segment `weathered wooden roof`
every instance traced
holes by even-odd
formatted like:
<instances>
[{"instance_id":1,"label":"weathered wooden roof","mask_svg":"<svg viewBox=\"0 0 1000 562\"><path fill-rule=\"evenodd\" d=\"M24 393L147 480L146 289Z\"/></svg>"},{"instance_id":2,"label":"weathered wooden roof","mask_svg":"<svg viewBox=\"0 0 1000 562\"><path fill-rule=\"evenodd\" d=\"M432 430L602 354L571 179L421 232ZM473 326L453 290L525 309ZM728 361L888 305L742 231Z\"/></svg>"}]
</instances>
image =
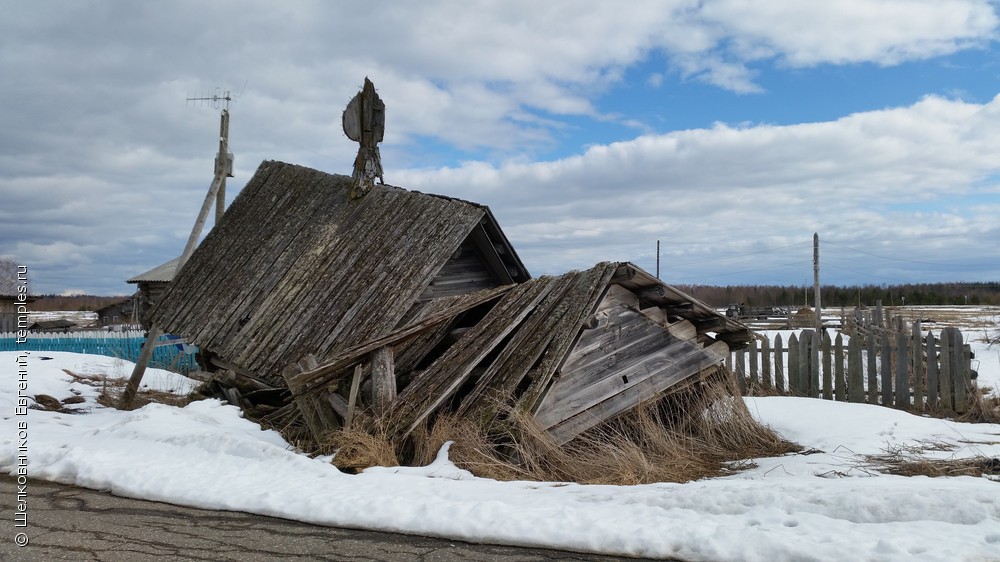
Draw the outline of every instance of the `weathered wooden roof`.
<instances>
[{"instance_id":1,"label":"weathered wooden roof","mask_svg":"<svg viewBox=\"0 0 1000 562\"><path fill-rule=\"evenodd\" d=\"M440 340L431 338L423 345L424 367L411 373L413 361L397 362L396 375L411 379L385 411L386 427L391 435L405 436L441 407L454 408L459 415L494 416L498 405L516 403L524 410L535 414L538 423L560 442L565 442L598 423L650 399L723 361L730 344L750 337L749 329L737 322L727 322L717 311L658 281L631 263L607 263L586 270L534 279L503 290L466 295L465 301L486 302L487 297L497 301L478 321L458 332L458 339L434 357L427 354ZM378 346L395 346L430 326L416 322L375 341L344 352L329 363L286 377L295 394L329 391L335 381L349 375L352 364L365 361L366 354ZM452 318L469 308L455 301ZM418 345L410 343L406 354Z\"/></svg>"},{"instance_id":2,"label":"weathered wooden roof","mask_svg":"<svg viewBox=\"0 0 1000 562\"><path fill-rule=\"evenodd\" d=\"M398 325L451 256L477 227L499 230L487 207L461 200L379 185L360 200L348 198L351 178L275 161L264 161L222 218L176 275L167 294L151 313L151 322L169 332L182 335L230 363L267 380L279 381L282 367L312 353L321 360L389 333ZM503 248L506 266L527 279L527 274L512 248Z\"/></svg>"},{"instance_id":3,"label":"weathered wooden roof","mask_svg":"<svg viewBox=\"0 0 1000 562\"><path fill-rule=\"evenodd\" d=\"M180 257L177 257L143 273L128 279L127 283L154 282L171 282L175 274Z\"/></svg>"}]
</instances>

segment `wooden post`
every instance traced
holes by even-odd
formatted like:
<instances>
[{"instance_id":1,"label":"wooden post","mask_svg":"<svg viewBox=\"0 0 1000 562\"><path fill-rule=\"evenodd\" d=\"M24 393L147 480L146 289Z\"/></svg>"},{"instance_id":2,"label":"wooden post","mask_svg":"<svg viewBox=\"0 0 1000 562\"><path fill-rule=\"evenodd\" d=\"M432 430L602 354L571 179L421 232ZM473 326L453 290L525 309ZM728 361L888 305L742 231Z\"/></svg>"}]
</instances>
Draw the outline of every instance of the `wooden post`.
<instances>
[{"instance_id":1,"label":"wooden post","mask_svg":"<svg viewBox=\"0 0 1000 562\"><path fill-rule=\"evenodd\" d=\"M969 358L970 354L963 342L963 336L958 328L951 328L952 346L952 355L954 390L955 413L961 414L967 412L968 402L968 395L971 385L969 368L970 362Z\"/></svg>"},{"instance_id":2,"label":"wooden post","mask_svg":"<svg viewBox=\"0 0 1000 562\"><path fill-rule=\"evenodd\" d=\"M747 351L744 349L737 353L736 358L736 377L741 393L747 393L746 374L746 359Z\"/></svg>"},{"instance_id":3,"label":"wooden post","mask_svg":"<svg viewBox=\"0 0 1000 562\"><path fill-rule=\"evenodd\" d=\"M765 390L769 390L772 388L771 369L771 359L770 340L764 339L761 346L761 364L762 370L761 375L762 385Z\"/></svg>"},{"instance_id":4,"label":"wooden post","mask_svg":"<svg viewBox=\"0 0 1000 562\"><path fill-rule=\"evenodd\" d=\"M394 357L392 347L386 346L377 349L370 354L373 401L373 408L379 414L384 413L396 397L397 392L394 365Z\"/></svg>"},{"instance_id":5,"label":"wooden post","mask_svg":"<svg viewBox=\"0 0 1000 562\"><path fill-rule=\"evenodd\" d=\"M833 400L833 393L834 389L832 367L832 356L831 349L832 343L828 332L823 329L822 348L823 365L822 374L822 395L824 399Z\"/></svg>"},{"instance_id":6,"label":"wooden post","mask_svg":"<svg viewBox=\"0 0 1000 562\"><path fill-rule=\"evenodd\" d=\"M900 409L908 408L910 402L910 383L908 377L907 336L904 331L900 330L896 332L896 356L895 399L896 407Z\"/></svg>"},{"instance_id":7,"label":"wooden post","mask_svg":"<svg viewBox=\"0 0 1000 562\"><path fill-rule=\"evenodd\" d=\"M810 380L812 372L811 365L811 346L813 339L813 331L808 330L804 330L800 333L799 342L799 359L798 380L799 384L796 390L802 395L816 397L810 392L815 383L810 384Z\"/></svg>"},{"instance_id":8,"label":"wooden post","mask_svg":"<svg viewBox=\"0 0 1000 562\"><path fill-rule=\"evenodd\" d=\"M834 368L834 383L836 400L841 401L847 401L847 390L844 366L844 357L843 338L842 334L838 334L835 341L834 347L835 351ZM853 341L853 337L850 339Z\"/></svg>"},{"instance_id":9,"label":"wooden post","mask_svg":"<svg viewBox=\"0 0 1000 562\"><path fill-rule=\"evenodd\" d=\"M953 371L953 366L951 358L952 353L951 340L949 328L945 328L940 335L939 381L940 387L940 393L939 402L944 409L950 410L954 410Z\"/></svg>"},{"instance_id":10,"label":"wooden post","mask_svg":"<svg viewBox=\"0 0 1000 562\"><path fill-rule=\"evenodd\" d=\"M809 397L820 397L820 353L821 341L820 330L813 333L809 343L810 351L809 356L810 366L809 371L810 375L809 382Z\"/></svg>"},{"instance_id":11,"label":"wooden post","mask_svg":"<svg viewBox=\"0 0 1000 562\"><path fill-rule=\"evenodd\" d=\"M938 368L937 343L933 334L929 332L926 339L926 357L927 379L927 406L932 409L937 408L938 404L939 391Z\"/></svg>"},{"instance_id":12,"label":"wooden post","mask_svg":"<svg viewBox=\"0 0 1000 562\"><path fill-rule=\"evenodd\" d=\"M923 409L924 403L924 387L923 378L924 364L922 334L921 325L919 320L915 320L911 328L911 359L910 364L912 372L913 400L913 407L919 411Z\"/></svg>"},{"instance_id":13,"label":"wooden post","mask_svg":"<svg viewBox=\"0 0 1000 562\"><path fill-rule=\"evenodd\" d=\"M787 359L788 369L787 388L790 393L797 393L799 386L799 361L800 351L797 337L794 333L789 336L787 352L788 352L788 361Z\"/></svg>"},{"instance_id":14,"label":"wooden post","mask_svg":"<svg viewBox=\"0 0 1000 562\"><path fill-rule=\"evenodd\" d=\"M861 359L861 346L859 338L850 338L848 344L848 387L849 401L853 403L865 403L863 369Z\"/></svg>"},{"instance_id":15,"label":"wooden post","mask_svg":"<svg viewBox=\"0 0 1000 562\"><path fill-rule=\"evenodd\" d=\"M147 333L146 338L132 373L120 399L119 407L122 409L130 409L136 395L146 367L151 359L156 346L157 341L163 332L157 326L151 326Z\"/></svg>"},{"instance_id":16,"label":"wooden post","mask_svg":"<svg viewBox=\"0 0 1000 562\"><path fill-rule=\"evenodd\" d=\"M756 339L752 339L749 343L749 382L748 387L751 394L756 394L760 387L758 360L758 351Z\"/></svg>"},{"instance_id":17,"label":"wooden post","mask_svg":"<svg viewBox=\"0 0 1000 562\"><path fill-rule=\"evenodd\" d=\"M893 344L891 336L891 331L887 329L880 330L881 350L881 363L880 361L882 392L882 406L892 406L894 402L892 366L892 352Z\"/></svg>"},{"instance_id":18,"label":"wooden post","mask_svg":"<svg viewBox=\"0 0 1000 562\"><path fill-rule=\"evenodd\" d=\"M358 393L360 386L360 381L362 377L363 367L361 363L358 363L355 367L350 390L347 411L344 424L345 429L350 429L354 417L356 406Z\"/></svg>"},{"instance_id":19,"label":"wooden post","mask_svg":"<svg viewBox=\"0 0 1000 562\"><path fill-rule=\"evenodd\" d=\"M775 338L774 349L775 386L776 390L782 393L786 392L784 361L784 349L781 334L777 334Z\"/></svg>"},{"instance_id":20,"label":"wooden post","mask_svg":"<svg viewBox=\"0 0 1000 562\"><path fill-rule=\"evenodd\" d=\"M867 402L870 404L878 404L878 386L877 337L873 331L869 331L865 336L867 347Z\"/></svg>"}]
</instances>

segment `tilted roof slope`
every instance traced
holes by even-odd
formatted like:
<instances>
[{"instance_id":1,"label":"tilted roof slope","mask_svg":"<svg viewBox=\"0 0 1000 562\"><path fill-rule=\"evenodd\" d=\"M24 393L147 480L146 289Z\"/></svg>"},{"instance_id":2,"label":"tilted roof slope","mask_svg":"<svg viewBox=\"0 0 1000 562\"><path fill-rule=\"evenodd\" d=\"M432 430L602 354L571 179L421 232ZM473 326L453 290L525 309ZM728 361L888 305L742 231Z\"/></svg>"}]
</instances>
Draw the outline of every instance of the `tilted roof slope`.
<instances>
[{"instance_id":1,"label":"tilted roof slope","mask_svg":"<svg viewBox=\"0 0 1000 562\"><path fill-rule=\"evenodd\" d=\"M166 331L182 335L233 364L272 381L280 381L279 371L289 363L313 352L319 360L392 331L466 237L482 221L494 221L487 207L460 200L415 192L389 186L379 186L361 199L348 198L351 178L275 161L265 161L211 232L176 276L168 293L152 312L151 321Z\"/></svg>"}]
</instances>

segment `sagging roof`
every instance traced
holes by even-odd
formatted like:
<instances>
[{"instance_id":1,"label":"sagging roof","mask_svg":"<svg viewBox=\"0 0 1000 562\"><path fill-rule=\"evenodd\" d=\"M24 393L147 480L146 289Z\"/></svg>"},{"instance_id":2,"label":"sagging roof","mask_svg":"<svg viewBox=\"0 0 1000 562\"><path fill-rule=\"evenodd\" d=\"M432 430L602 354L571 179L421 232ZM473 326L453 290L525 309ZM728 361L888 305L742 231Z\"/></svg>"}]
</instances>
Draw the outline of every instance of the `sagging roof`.
<instances>
[{"instance_id":1,"label":"sagging roof","mask_svg":"<svg viewBox=\"0 0 1000 562\"><path fill-rule=\"evenodd\" d=\"M362 199L348 198L351 178L275 161L265 161L171 283L171 288L151 313L151 322L168 332L181 335L236 367L274 382L285 365L313 353L319 360L393 331L416 303L435 294L426 292L437 274L470 238L505 282L528 280L529 274L485 205L380 184Z\"/></svg>"},{"instance_id":2,"label":"sagging roof","mask_svg":"<svg viewBox=\"0 0 1000 562\"><path fill-rule=\"evenodd\" d=\"M512 287L466 296L465 301L496 302L474 325L460 329L458 339L421 369L409 372L398 363L395 377L410 380L384 412L385 426L390 435L405 436L442 407L453 408L460 415L493 416L498 404L513 404L530 413L561 444L589 428L715 367L728 355L730 344L745 343L752 334L743 324L728 320L706 305L662 283L633 264L606 262L587 270L534 279ZM331 383L349 376L352 367L378 346L396 346L409 355L422 344L410 341L418 329L432 329L423 318L377 340L344 351L327 364L285 376L294 394L331 393ZM458 301L450 304L452 312L436 320L447 327L470 307ZM425 357L440 340L432 338L423 341ZM308 420L335 415L329 410L323 413L304 412ZM318 432L337 426L332 423L314 431ZM327 404L329 399L313 402Z\"/></svg>"}]
</instances>

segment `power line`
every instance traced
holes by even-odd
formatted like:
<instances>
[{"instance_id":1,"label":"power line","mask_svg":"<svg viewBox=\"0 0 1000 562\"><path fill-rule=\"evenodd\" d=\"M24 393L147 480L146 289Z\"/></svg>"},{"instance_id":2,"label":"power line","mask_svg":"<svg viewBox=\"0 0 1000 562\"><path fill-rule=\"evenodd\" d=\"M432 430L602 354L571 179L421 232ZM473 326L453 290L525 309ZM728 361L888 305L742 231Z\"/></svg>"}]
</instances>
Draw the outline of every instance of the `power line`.
<instances>
[{"instance_id":1,"label":"power line","mask_svg":"<svg viewBox=\"0 0 1000 562\"><path fill-rule=\"evenodd\" d=\"M772 252L788 248L810 244L809 242L801 242L787 245L753 252L749 252L734 256L719 258L696 262L691 262L679 264L670 264L670 268L682 267L694 265L698 265L742 258L748 256Z\"/></svg>"},{"instance_id":2,"label":"power line","mask_svg":"<svg viewBox=\"0 0 1000 562\"><path fill-rule=\"evenodd\" d=\"M886 256L862 250L827 240L823 243L836 246L874 257L896 261L926 265L953 267L979 267L983 264L959 264L939 262L932 262Z\"/></svg>"}]
</instances>

